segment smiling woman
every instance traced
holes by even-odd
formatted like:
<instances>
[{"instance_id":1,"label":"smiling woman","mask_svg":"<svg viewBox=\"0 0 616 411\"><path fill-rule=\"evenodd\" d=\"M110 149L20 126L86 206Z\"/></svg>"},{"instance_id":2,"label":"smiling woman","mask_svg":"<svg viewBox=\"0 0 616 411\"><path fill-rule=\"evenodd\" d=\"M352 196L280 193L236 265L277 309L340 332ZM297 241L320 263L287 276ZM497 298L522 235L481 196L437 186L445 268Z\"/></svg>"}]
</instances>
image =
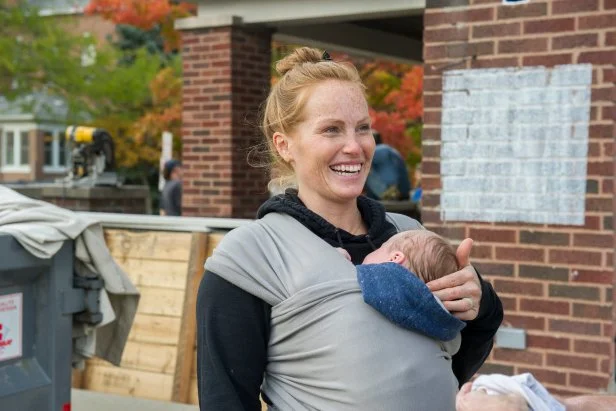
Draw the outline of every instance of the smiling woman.
<instances>
[{"instance_id":1,"label":"smiling woman","mask_svg":"<svg viewBox=\"0 0 616 411\"><path fill-rule=\"evenodd\" d=\"M442 278L430 287L456 318L469 321L463 331L460 351L452 358L436 339L396 326L364 303L354 266L333 247L343 248L356 265L400 230L423 229L414 219L385 212L381 204L362 195L375 149L364 89L354 66L333 61L318 49L300 48L279 62L276 67L282 77L273 87L266 101L262 129L269 151L272 181L287 188L286 193L270 198L258 211L258 220L228 233L207 261L197 303L199 396L201 409L260 410L259 393L271 409L298 410L367 410L382 409L453 410L458 383L466 382L482 363L491 349L491 339L502 319L502 305L489 284L482 282L468 261L470 244L457 251L460 270ZM391 289L392 302L397 296L398 289Z\"/></svg>"}]
</instances>

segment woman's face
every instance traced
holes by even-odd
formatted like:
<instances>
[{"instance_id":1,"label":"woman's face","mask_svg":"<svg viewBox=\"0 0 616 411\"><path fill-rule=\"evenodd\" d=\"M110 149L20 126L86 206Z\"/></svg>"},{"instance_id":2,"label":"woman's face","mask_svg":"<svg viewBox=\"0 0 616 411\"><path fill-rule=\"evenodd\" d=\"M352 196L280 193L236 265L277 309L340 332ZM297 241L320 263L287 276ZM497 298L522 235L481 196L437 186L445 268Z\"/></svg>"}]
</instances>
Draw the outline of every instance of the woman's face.
<instances>
[{"instance_id":1,"label":"woman's face","mask_svg":"<svg viewBox=\"0 0 616 411\"><path fill-rule=\"evenodd\" d=\"M325 205L333 202L342 203L353 201L361 194L368 174L375 147L375 143L372 134L368 106L362 91L357 85L350 82L331 80L319 84L309 90L302 120L295 128L288 139L288 152L291 164L295 171L300 196L305 203Z\"/></svg>"}]
</instances>

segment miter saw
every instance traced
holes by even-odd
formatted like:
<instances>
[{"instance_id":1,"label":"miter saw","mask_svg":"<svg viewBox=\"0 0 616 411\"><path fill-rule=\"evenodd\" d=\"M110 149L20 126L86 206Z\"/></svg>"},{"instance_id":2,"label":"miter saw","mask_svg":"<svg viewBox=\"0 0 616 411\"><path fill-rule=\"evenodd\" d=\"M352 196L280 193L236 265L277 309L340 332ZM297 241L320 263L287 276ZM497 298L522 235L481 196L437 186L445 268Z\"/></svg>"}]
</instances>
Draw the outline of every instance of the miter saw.
<instances>
[{"instance_id":1,"label":"miter saw","mask_svg":"<svg viewBox=\"0 0 616 411\"><path fill-rule=\"evenodd\" d=\"M61 182L68 183L72 186L88 187L99 186L120 186L123 182L114 170L115 168L115 157L113 140L110 134L105 130L97 128L78 126L69 126L66 130L65 137L70 149L70 153L68 165L69 173Z\"/></svg>"}]
</instances>

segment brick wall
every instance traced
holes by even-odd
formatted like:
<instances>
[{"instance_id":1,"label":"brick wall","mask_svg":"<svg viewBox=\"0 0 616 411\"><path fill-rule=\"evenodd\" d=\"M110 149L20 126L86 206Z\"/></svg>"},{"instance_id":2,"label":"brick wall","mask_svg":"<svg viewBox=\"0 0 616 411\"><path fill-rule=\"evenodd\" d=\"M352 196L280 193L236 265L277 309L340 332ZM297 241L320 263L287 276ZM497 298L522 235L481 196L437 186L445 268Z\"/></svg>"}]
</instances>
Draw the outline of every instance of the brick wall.
<instances>
[{"instance_id":1,"label":"brick wall","mask_svg":"<svg viewBox=\"0 0 616 411\"><path fill-rule=\"evenodd\" d=\"M505 309L505 324L527 329L527 349L523 351L496 348L482 371L510 374L531 371L555 394L595 392L606 388L614 361L613 333L614 233L613 227L614 197L613 191L615 119L616 1L612 0L534 0L524 5L506 6L499 0L457 0L452 2L436 1L440 6L426 9L424 38L425 82L425 103L422 181L425 194L422 212L425 226L454 240L469 236L474 239L473 261L483 275L492 282L502 299ZM443 147L443 73L451 70L537 66L554 67L554 65L592 64L590 120L588 130L584 225L442 221L443 179L441 173L441 151Z\"/></svg>"},{"instance_id":2,"label":"brick wall","mask_svg":"<svg viewBox=\"0 0 616 411\"><path fill-rule=\"evenodd\" d=\"M239 217L254 218L259 205L268 197L267 186L268 176L263 168L247 167L247 156L250 148L261 141L255 109L266 99L269 90L270 72L271 35L267 32L251 32L239 27L221 27L183 31L182 37L184 73L182 133L183 145L182 161L185 169L184 178L183 214L191 216Z\"/></svg>"}]
</instances>

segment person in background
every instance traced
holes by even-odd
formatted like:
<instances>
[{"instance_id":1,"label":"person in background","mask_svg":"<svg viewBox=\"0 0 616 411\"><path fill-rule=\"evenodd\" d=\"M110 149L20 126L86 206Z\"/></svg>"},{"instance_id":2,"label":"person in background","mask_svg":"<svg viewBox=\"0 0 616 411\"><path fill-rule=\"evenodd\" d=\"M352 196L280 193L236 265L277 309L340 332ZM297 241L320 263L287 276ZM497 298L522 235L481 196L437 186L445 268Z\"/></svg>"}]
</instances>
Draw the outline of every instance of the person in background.
<instances>
[{"instance_id":1,"label":"person in background","mask_svg":"<svg viewBox=\"0 0 616 411\"><path fill-rule=\"evenodd\" d=\"M370 198L378 200L409 200L411 190L411 186L405 162L402 156L395 148L383 143L379 132L373 131L373 135L375 140L376 145L372 162L372 166L366 182L366 195Z\"/></svg>"},{"instance_id":2,"label":"person in background","mask_svg":"<svg viewBox=\"0 0 616 411\"><path fill-rule=\"evenodd\" d=\"M165 163L163 171L163 176L165 180L165 184L161 194L160 215L173 216L181 216L182 204L182 168L181 163L177 160L170 160Z\"/></svg>"}]
</instances>

